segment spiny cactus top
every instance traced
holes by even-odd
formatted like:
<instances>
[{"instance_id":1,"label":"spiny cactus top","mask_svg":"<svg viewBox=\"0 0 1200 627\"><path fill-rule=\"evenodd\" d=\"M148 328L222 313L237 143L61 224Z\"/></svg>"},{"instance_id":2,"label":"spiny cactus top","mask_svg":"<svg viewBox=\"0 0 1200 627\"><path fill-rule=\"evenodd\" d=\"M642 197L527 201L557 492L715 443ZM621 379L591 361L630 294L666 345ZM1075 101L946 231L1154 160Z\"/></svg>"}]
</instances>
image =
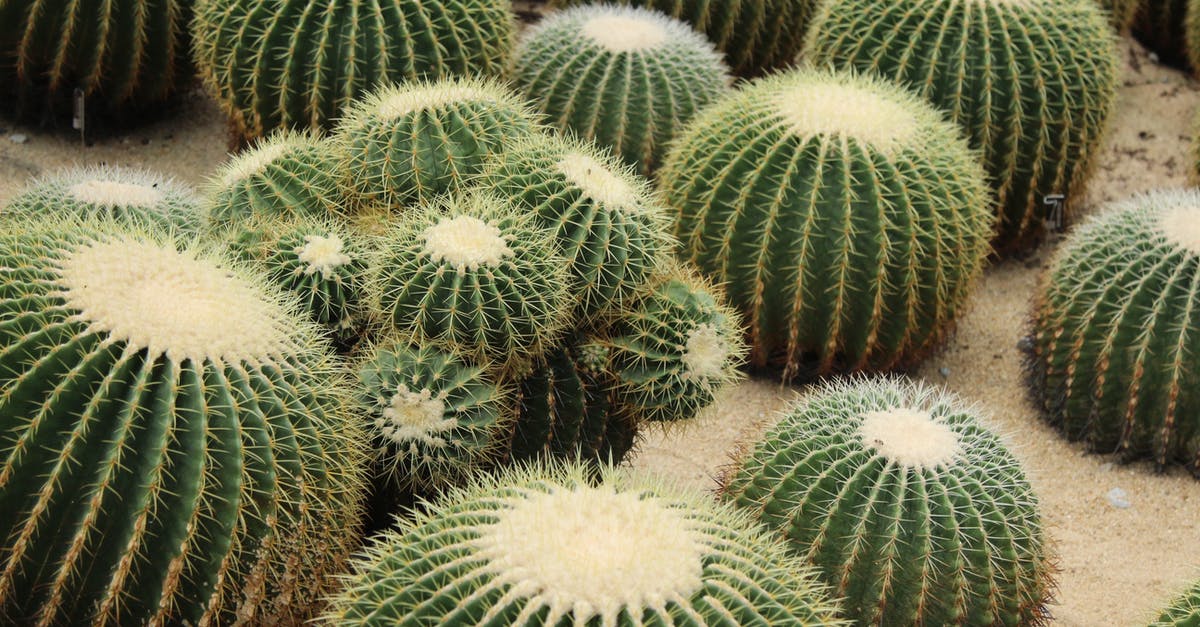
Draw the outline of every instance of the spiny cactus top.
<instances>
[{"instance_id":1,"label":"spiny cactus top","mask_svg":"<svg viewBox=\"0 0 1200 627\"><path fill-rule=\"evenodd\" d=\"M206 85L230 115L236 132L250 139L284 126L317 130L331 127L351 102L377 86L389 82L479 74L498 75L505 69L515 38L515 19L508 0L333 0L319 6L293 0L198 0L192 27L195 40L195 60Z\"/></svg>"},{"instance_id":2,"label":"spiny cactus top","mask_svg":"<svg viewBox=\"0 0 1200 627\"><path fill-rule=\"evenodd\" d=\"M326 623L337 626L406 624L550 626L557 625L839 625L836 605L812 579L810 572L735 510L717 504L705 495L666 486L655 480L606 468L595 484L587 467L575 464L565 467L531 467L480 480L468 488L455 490L377 539L357 562L344 591L335 599Z\"/></svg>"},{"instance_id":3,"label":"spiny cactus top","mask_svg":"<svg viewBox=\"0 0 1200 627\"><path fill-rule=\"evenodd\" d=\"M756 365L783 365L785 378L808 372L822 374L841 369L884 369L915 360L935 345L954 320L987 253L993 218L982 169L955 127L913 94L868 76L800 70L761 79L702 112L687 128L673 148L659 179L667 201L676 214L675 230L688 257L726 289L732 304L743 313L752 347L751 360Z\"/></svg>"},{"instance_id":4,"label":"spiny cactus top","mask_svg":"<svg viewBox=\"0 0 1200 627\"><path fill-rule=\"evenodd\" d=\"M1188 464L1192 471L1200 474L1200 189L1160 191L1116 204L1075 230L1056 256L1046 276L1035 314L1034 354L1031 365L1035 389L1051 421L1073 439L1082 438L1095 450L1153 457L1159 465L1176 461Z\"/></svg>"},{"instance_id":5,"label":"spiny cactus top","mask_svg":"<svg viewBox=\"0 0 1200 627\"><path fill-rule=\"evenodd\" d=\"M534 119L526 104L506 87L494 81L471 78L408 83L383 87L354 105L340 123L335 137L341 172L358 205L380 204L394 208L414 202L428 201L440 194L460 191L466 179L477 174L487 156L501 152L508 142L535 132Z\"/></svg>"},{"instance_id":6,"label":"spiny cactus top","mask_svg":"<svg viewBox=\"0 0 1200 627\"><path fill-rule=\"evenodd\" d=\"M1165 608L1157 619L1150 623L1149 627L1194 627L1200 624L1200 581L1196 581L1189 590L1172 602L1169 606Z\"/></svg>"},{"instance_id":7,"label":"spiny cactus top","mask_svg":"<svg viewBox=\"0 0 1200 627\"><path fill-rule=\"evenodd\" d=\"M518 87L552 125L608 148L646 175L661 162L667 143L696 112L729 90L730 77L722 59L709 42L685 24L655 11L608 5L588 5L554 13L528 31L516 51L513 75Z\"/></svg>"},{"instance_id":8,"label":"spiny cactus top","mask_svg":"<svg viewBox=\"0 0 1200 627\"><path fill-rule=\"evenodd\" d=\"M789 411L734 471L724 494L787 538L794 549L818 566L825 581L844 597L845 616L858 624L907 625L1024 625L1042 623L1052 588L1052 569L1035 497L1017 460L993 433L982 426L975 411L954 397L922 384L893 379L847 381L829 384Z\"/></svg>"},{"instance_id":9,"label":"spiny cactus top","mask_svg":"<svg viewBox=\"0 0 1200 627\"><path fill-rule=\"evenodd\" d=\"M1068 209L1078 197L1097 152L1115 102L1118 67L1114 33L1095 0L832 0L818 4L802 58L809 62L875 73L917 91L945 112L966 131L972 147L980 151L999 205L1000 225L994 244L1001 253L1030 246L1042 236L1046 219L1060 204Z\"/></svg>"},{"instance_id":10,"label":"spiny cactus top","mask_svg":"<svg viewBox=\"0 0 1200 627\"><path fill-rule=\"evenodd\" d=\"M0 617L15 624L227 624L234 620L296 622L307 616L354 544L363 476L365 438L348 416L347 387L312 326L293 313L297 306L267 285L265 278L223 262L218 254L108 224L83 224L59 220L10 229L0 236L0 536L5 539L0 561Z\"/></svg>"},{"instance_id":11,"label":"spiny cactus top","mask_svg":"<svg viewBox=\"0 0 1200 627\"><path fill-rule=\"evenodd\" d=\"M35 180L0 210L0 222L27 221L68 217L110 219L134 226L183 234L196 233L205 219L199 198L190 187L156 173L144 170L110 166L86 166L66 169Z\"/></svg>"},{"instance_id":12,"label":"spiny cactus top","mask_svg":"<svg viewBox=\"0 0 1200 627\"><path fill-rule=\"evenodd\" d=\"M697 30L703 33L724 53L729 64L737 74L745 76L758 75L789 65L800 50L809 19L817 2L813 0L615 0L616 4L637 6L656 10L689 23ZM552 0L552 5L561 6L592 4L591 0Z\"/></svg>"}]
</instances>

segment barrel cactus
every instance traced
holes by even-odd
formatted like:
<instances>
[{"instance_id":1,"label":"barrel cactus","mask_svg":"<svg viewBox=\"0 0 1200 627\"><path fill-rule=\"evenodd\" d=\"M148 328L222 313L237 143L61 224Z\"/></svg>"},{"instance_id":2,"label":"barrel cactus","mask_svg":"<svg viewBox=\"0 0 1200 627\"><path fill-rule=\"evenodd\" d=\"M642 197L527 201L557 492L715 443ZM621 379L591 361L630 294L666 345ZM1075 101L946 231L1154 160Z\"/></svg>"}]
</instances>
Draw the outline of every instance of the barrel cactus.
<instances>
[{"instance_id":1,"label":"barrel cactus","mask_svg":"<svg viewBox=\"0 0 1200 627\"><path fill-rule=\"evenodd\" d=\"M588 5L556 12L526 33L516 52L513 74L516 85L553 126L610 149L644 174L649 174L660 162L668 142L696 112L729 90L730 77L721 57L705 39L685 24L655 11L610 5Z\"/></svg>"},{"instance_id":2,"label":"barrel cactus","mask_svg":"<svg viewBox=\"0 0 1200 627\"><path fill-rule=\"evenodd\" d=\"M331 127L349 103L383 83L477 74L499 75L505 68L515 39L515 19L508 0L369 0L365 3L335 0L319 6L291 0L197 0L192 29L195 40L194 57L207 87L230 116L236 134L246 138L260 137L279 127L318 129Z\"/></svg>"},{"instance_id":3,"label":"barrel cactus","mask_svg":"<svg viewBox=\"0 0 1200 627\"><path fill-rule=\"evenodd\" d=\"M1109 17L1110 23L1115 30L1120 33L1127 33L1130 29L1133 23L1135 17L1140 7L1146 0L1097 0L1100 6L1109 12Z\"/></svg>"},{"instance_id":4,"label":"barrel cactus","mask_svg":"<svg viewBox=\"0 0 1200 627\"><path fill-rule=\"evenodd\" d=\"M1031 370L1035 390L1051 422L1073 440L1082 438L1094 450L1152 457L1160 465L1181 461L1200 474L1200 189L1155 192L1119 203L1077 228L1055 258L1045 278L1036 309Z\"/></svg>"},{"instance_id":5,"label":"barrel cactus","mask_svg":"<svg viewBox=\"0 0 1200 627\"><path fill-rule=\"evenodd\" d=\"M450 492L413 517L397 520L398 527L377 538L359 559L326 618L326 624L338 626L416 624L477 625L839 625L837 606L801 563L784 555L783 548L736 510L713 502L707 495L665 485L651 478L606 468L596 482L586 465L524 467Z\"/></svg>"},{"instance_id":6,"label":"barrel cactus","mask_svg":"<svg viewBox=\"0 0 1200 627\"><path fill-rule=\"evenodd\" d=\"M152 171L111 166L86 166L65 169L33 181L0 210L0 223L23 222L69 216L113 220L135 227L165 231L175 231L183 235L197 232L205 221L200 199L190 187Z\"/></svg>"},{"instance_id":7,"label":"barrel cactus","mask_svg":"<svg viewBox=\"0 0 1200 627\"><path fill-rule=\"evenodd\" d=\"M1200 624L1200 581L1196 581L1189 590L1173 601L1169 606L1165 608L1157 619L1150 623L1149 627L1193 627Z\"/></svg>"},{"instance_id":8,"label":"barrel cactus","mask_svg":"<svg viewBox=\"0 0 1200 627\"><path fill-rule=\"evenodd\" d=\"M534 120L525 103L503 86L493 81L473 78L410 83L384 87L352 106L338 127L335 139L342 173L348 188L359 205L381 204L392 207L427 201L437 195L461 190L465 179L478 174L486 157L499 151L510 141L535 132Z\"/></svg>"},{"instance_id":9,"label":"barrel cactus","mask_svg":"<svg viewBox=\"0 0 1200 627\"><path fill-rule=\"evenodd\" d=\"M817 2L816 0L745 0L718 2L710 0L614 0L618 4L653 9L689 23L697 30L705 34L725 56L728 63L737 74L745 76L760 75L789 65L802 47L804 35ZM592 0L553 0L552 4L559 6L590 4Z\"/></svg>"},{"instance_id":10,"label":"barrel cactus","mask_svg":"<svg viewBox=\"0 0 1200 627\"><path fill-rule=\"evenodd\" d=\"M568 290L567 266L555 250L553 234L539 225L535 217L496 197L482 193L450 197L413 210L381 238L373 254L368 289L376 315L388 327L416 338L450 345L470 356L510 360L533 357L552 346L564 329L573 306Z\"/></svg>"},{"instance_id":11,"label":"barrel cactus","mask_svg":"<svg viewBox=\"0 0 1200 627\"><path fill-rule=\"evenodd\" d=\"M789 411L732 473L723 494L787 538L792 548L818 567L824 580L844 597L845 616L860 625L1026 625L1044 622L1053 584L1053 558L1048 552L1036 499L1018 462L997 437L982 425L976 412L955 397L924 385L893 379L846 381L829 384Z\"/></svg>"},{"instance_id":12,"label":"barrel cactus","mask_svg":"<svg viewBox=\"0 0 1200 627\"><path fill-rule=\"evenodd\" d=\"M580 293L580 313L582 318L592 318L625 301L670 251L669 218L647 181L630 173L612 157L586 143L543 135L534 135L511 146L488 162L478 185L510 200L520 207L536 215L544 226L554 230L559 251L569 260L573 289Z\"/></svg>"},{"instance_id":13,"label":"barrel cactus","mask_svg":"<svg viewBox=\"0 0 1200 627\"><path fill-rule=\"evenodd\" d=\"M232 624L237 621L295 624L310 616L355 543L364 477L365 434L348 417L349 388L312 325L290 312L297 306L267 284L267 280L194 245L107 224L59 220L34 223L0 233L0 307L5 311L0 336L0 494L0 616L7 624Z\"/></svg>"},{"instance_id":14,"label":"barrel cactus","mask_svg":"<svg viewBox=\"0 0 1200 627\"><path fill-rule=\"evenodd\" d=\"M1192 0L1141 0L1141 5L1135 13L1131 32L1163 62L1175 66L1185 66L1189 60L1187 24L1195 20L1189 8L1195 4Z\"/></svg>"},{"instance_id":15,"label":"barrel cactus","mask_svg":"<svg viewBox=\"0 0 1200 627\"><path fill-rule=\"evenodd\" d=\"M715 105L695 119L674 146L661 175L661 185L676 216L675 232L691 260L723 286L747 323L753 365L784 366L784 378L843 370L886 369L912 362L932 348L949 329L985 259L994 219L981 167L956 130L930 106L899 87L865 76L801 70L762 79Z\"/></svg>"},{"instance_id":16,"label":"barrel cactus","mask_svg":"<svg viewBox=\"0 0 1200 627\"><path fill-rule=\"evenodd\" d=\"M980 151L997 198L1000 225L994 244L999 253L1008 253L1034 245L1045 233L1046 218L1061 210L1066 221L1093 164L1115 102L1118 66L1114 34L1096 0L982 0L966 2L955 0L833 0L819 4L803 55L809 62L876 73L921 93L965 129L972 147Z\"/></svg>"}]
</instances>

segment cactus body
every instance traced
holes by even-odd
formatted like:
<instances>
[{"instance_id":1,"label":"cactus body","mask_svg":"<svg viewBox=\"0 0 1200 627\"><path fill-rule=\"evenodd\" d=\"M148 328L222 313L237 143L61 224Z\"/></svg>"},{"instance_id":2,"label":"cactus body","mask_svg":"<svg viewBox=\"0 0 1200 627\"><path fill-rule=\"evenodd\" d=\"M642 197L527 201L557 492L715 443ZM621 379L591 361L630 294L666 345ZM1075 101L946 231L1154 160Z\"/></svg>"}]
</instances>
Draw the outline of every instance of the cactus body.
<instances>
[{"instance_id":1,"label":"cactus body","mask_svg":"<svg viewBox=\"0 0 1200 627\"><path fill-rule=\"evenodd\" d=\"M368 291L383 322L403 334L453 345L467 354L509 360L533 357L553 345L564 328L573 305L567 290L567 266L554 248L553 234L537 224L536 218L491 195L474 194L450 198L413 211L382 238L374 254Z\"/></svg>"},{"instance_id":2,"label":"cactus body","mask_svg":"<svg viewBox=\"0 0 1200 627\"><path fill-rule=\"evenodd\" d=\"M454 490L411 519L398 519L399 528L385 533L366 550L326 619L327 624L341 626L376 624L509 625L840 625L834 604L812 580L810 571L784 555L783 548L755 527L743 515L704 496L607 468L594 486L589 468L581 464L565 468L537 466L482 479L468 488Z\"/></svg>"},{"instance_id":3,"label":"cactus body","mask_svg":"<svg viewBox=\"0 0 1200 627\"><path fill-rule=\"evenodd\" d=\"M740 0L726 1L704 0L616 0L617 4L653 9L686 22L707 36L726 57L728 63L737 74L747 76L764 74L791 64L802 46L804 35L817 2L813 0ZM586 0L554 0L553 4L560 6L584 4Z\"/></svg>"},{"instance_id":4,"label":"cactus body","mask_svg":"<svg viewBox=\"0 0 1200 627\"><path fill-rule=\"evenodd\" d=\"M986 257L993 219L981 168L955 129L928 105L899 88L872 78L803 70L763 79L711 107L694 120L673 148L660 179L666 198L676 215L675 229L687 256L724 288L748 325L754 365L783 365L785 377L847 369L885 369L911 362L934 346L951 325Z\"/></svg>"},{"instance_id":5,"label":"cactus body","mask_svg":"<svg viewBox=\"0 0 1200 627\"><path fill-rule=\"evenodd\" d=\"M193 24L195 59L207 86L231 118L236 133L251 139L281 127L329 129L351 101L384 83L476 74L500 74L505 67L514 41L515 21L508 0L366 0L334 0L318 6L289 0L198 0Z\"/></svg>"},{"instance_id":6,"label":"cactus body","mask_svg":"<svg viewBox=\"0 0 1200 627\"><path fill-rule=\"evenodd\" d=\"M1156 620L1150 623L1149 627L1195 627L1200 624L1200 581L1198 581L1185 593L1173 601Z\"/></svg>"},{"instance_id":7,"label":"cactus body","mask_svg":"<svg viewBox=\"0 0 1200 627\"><path fill-rule=\"evenodd\" d=\"M516 143L489 161L478 185L535 214L543 226L554 230L559 251L569 260L574 290L581 293L580 314L586 319L624 302L636 288L643 283L670 248L668 216L644 179L630 174L612 158L586 144L538 135Z\"/></svg>"},{"instance_id":8,"label":"cactus body","mask_svg":"<svg viewBox=\"0 0 1200 627\"><path fill-rule=\"evenodd\" d=\"M1100 6L1109 12L1109 17L1110 23L1118 33L1127 33L1130 29L1133 23L1135 17L1140 7L1146 0L1097 0Z\"/></svg>"},{"instance_id":9,"label":"cactus body","mask_svg":"<svg viewBox=\"0 0 1200 627\"><path fill-rule=\"evenodd\" d=\"M291 219L304 217L322 219L345 212L329 144L311 135L281 131L259 142L252 148L233 158L219 169L208 183L207 200L209 220L217 228L238 224L255 217L275 217Z\"/></svg>"},{"instance_id":10,"label":"cactus body","mask_svg":"<svg viewBox=\"0 0 1200 627\"><path fill-rule=\"evenodd\" d=\"M461 190L464 180L478 174L486 157L502 150L509 141L534 133L534 121L524 102L498 83L476 79L449 79L433 82L418 82L382 88L353 106L339 125L336 136L341 170L358 205L380 204L393 207L427 201L440 194Z\"/></svg>"},{"instance_id":11,"label":"cactus body","mask_svg":"<svg viewBox=\"0 0 1200 627\"><path fill-rule=\"evenodd\" d=\"M1119 203L1078 228L1061 249L1046 276L1035 314L1034 354L1031 365L1034 386L1050 421L1072 439L1082 439L1097 451L1152 457L1160 465L1181 461L1200 473L1200 226L1200 190L1157 192Z\"/></svg>"},{"instance_id":12,"label":"cactus body","mask_svg":"<svg viewBox=\"0 0 1200 627\"><path fill-rule=\"evenodd\" d=\"M1043 622L1053 574L1035 498L1019 464L994 434L981 426L976 415L955 398L919 384L885 380L833 383L791 410L739 466L725 490L729 499L750 511L789 540L792 548L819 568L824 580L844 597L845 616L860 625L1025 625Z\"/></svg>"},{"instance_id":13,"label":"cactus body","mask_svg":"<svg viewBox=\"0 0 1200 627\"><path fill-rule=\"evenodd\" d=\"M105 166L89 166L67 169L33 181L26 189L16 195L0 212L0 222L8 223L68 217L113 220L131 226L178 233L184 235L196 233L205 221L200 199L190 187L149 171Z\"/></svg>"},{"instance_id":14,"label":"cactus body","mask_svg":"<svg viewBox=\"0 0 1200 627\"><path fill-rule=\"evenodd\" d=\"M1192 0L1142 0L1133 20L1132 32L1139 41L1156 54L1162 63L1180 67L1185 67L1189 60L1188 23L1194 19L1189 7L1195 4Z\"/></svg>"},{"instance_id":15,"label":"cactus body","mask_svg":"<svg viewBox=\"0 0 1200 627\"><path fill-rule=\"evenodd\" d=\"M347 387L312 326L288 311L296 306L266 285L266 280L196 249L178 250L172 241L104 225L48 221L0 235L0 309L0 461L0 616L8 624L232 624L235 619L292 624L305 620L354 545L364 478L363 432L347 418Z\"/></svg>"},{"instance_id":16,"label":"cactus body","mask_svg":"<svg viewBox=\"0 0 1200 627\"><path fill-rule=\"evenodd\" d=\"M697 111L728 91L730 79L722 59L709 42L685 24L654 11L607 5L588 5L555 13L527 32L516 52L513 74L517 86L554 127L608 148L645 175L658 166L668 142Z\"/></svg>"},{"instance_id":17,"label":"cactus body","mask_svg":"<svg viewBox=\"0 0 1200 627\"><path fill-rule=\"evenodd\" d=\"M1066 209L1078 199L1097 152L1115 101L1118 65L1113 32L1094 0L1032 0L1024 3L1001 0L900 0L892 3L869 0L835 0L819 5L803 56L809 62L875 73L917 91L964 128L972 147L983 153L985 167L997 196L1000 225L994 244L1000 254L1028 247L1041 239L1055 196L1063 196Z\"/></svg>"}]
</instances>

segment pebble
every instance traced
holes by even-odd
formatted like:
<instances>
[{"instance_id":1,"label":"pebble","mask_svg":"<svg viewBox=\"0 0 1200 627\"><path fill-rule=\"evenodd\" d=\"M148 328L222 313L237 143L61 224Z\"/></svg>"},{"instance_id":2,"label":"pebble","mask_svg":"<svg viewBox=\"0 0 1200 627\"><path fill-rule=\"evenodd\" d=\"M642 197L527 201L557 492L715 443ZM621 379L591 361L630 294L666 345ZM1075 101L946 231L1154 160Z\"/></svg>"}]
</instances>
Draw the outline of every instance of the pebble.
<instances>
[{"instance_id":1,"label":"pebble","mask_svg":"<svg viewBox=\"0 0 1200 627\"><path fill-rule=\"evenodd\" d=\"M1118 487L1112 489L1106 493L1106 497L1110 505L1119 509L1126 509L1131 507L1131 503L1128 499L1127 493L1122 489Z\"/></svg>"},{"instance_id":2,"label":"pebble","mask_svg":"<svg viewBox=\"0 0 1200 627\"><path fill-rule=\"evenodd\" d=\"M950 368L946 367L939 368L939 373L943 378L947 378L950 376L951 372Z\"/></svg>"},{"instance_id":3,"label":"pebble","mask_svg":"<svg viewBox=\"0 0 1200 627\"><path fill-rule=\"evenodd\" d=\"M28 140L28 136L24 134L20 133L15 133L10 135L9 136L9 140L17 144L25 144Z\"/></svg>"}]
</instances>

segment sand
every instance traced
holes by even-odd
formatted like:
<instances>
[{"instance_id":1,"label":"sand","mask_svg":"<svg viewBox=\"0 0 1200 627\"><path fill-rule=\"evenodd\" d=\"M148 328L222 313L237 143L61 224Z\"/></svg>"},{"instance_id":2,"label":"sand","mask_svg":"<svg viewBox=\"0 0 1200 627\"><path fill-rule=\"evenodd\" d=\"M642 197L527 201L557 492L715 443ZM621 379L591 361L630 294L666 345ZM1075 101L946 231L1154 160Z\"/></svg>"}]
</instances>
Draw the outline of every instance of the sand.
<instances>
[{"instance_id":1,"label":"sand","mask_svg":"<svg viewBox=\"0 0 1200 627\"><path fill-rule=\"evenodd\" d=\"M1157 475L1147 464L1122 465L1108 456L1087 454L1080 446L1066 442L1041 421L1023 386L1019 341L1026 330L1026 321L1037 280L1057 242L1051 242L1026 259L1006 261L988 269L972 297L969 310L945 348L913 373L978 402L1024 463L1042 503L1042 509L1061 564L1058 598L1052 610L1058 625L1121 625L1143 623L1200 572L1200 482L1178 469ZM96 163L150 167L198 185L227 157L225 124L218 107L195 89L165 118L128 132L95 139L89 145L70 133L50 133L0 120L0 206L33 177L66 165ZM1076 215L1090 214L1105 202L1154 188L1186 186L1192 161L1188 148L1193 114L1200 101L1200 85L1178 72L1154 65L1139 45L1126 41L1122 46L1126 70L1117 113L1090 189L1072 208ZM715 488L714 478L739 443L750 443L790 401L804 395L806 387L784 387L768 378L744 382L696 421L668 431L648 433L632 463L705 489ZM1104 495L1116 487L1124 490L1131 505L1123 510L1111 505ZM25 143L10 141L13 134L25 135Z\"/></svg>"}]
</instances>

